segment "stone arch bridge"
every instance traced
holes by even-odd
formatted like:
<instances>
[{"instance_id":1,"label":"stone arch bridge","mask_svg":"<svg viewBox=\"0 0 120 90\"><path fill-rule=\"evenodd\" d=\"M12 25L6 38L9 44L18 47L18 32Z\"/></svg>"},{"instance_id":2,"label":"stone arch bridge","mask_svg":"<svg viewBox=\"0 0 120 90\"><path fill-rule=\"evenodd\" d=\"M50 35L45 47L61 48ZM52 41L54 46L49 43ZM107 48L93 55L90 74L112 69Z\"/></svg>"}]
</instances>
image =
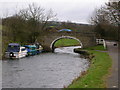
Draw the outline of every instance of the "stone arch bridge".
<instances>
[{"instance_id":1,"label":"stone arch bridge","mask_svg":"<svg viewBox=\"0 0 120 90\"><path fill-rule=\"evenodd\" d=\"M80 42L81 47L83 48L96 45L96 42L95 33L90 33L76 32L46 32L46 33L40 36L37 41L42 45L45 51L53 51L55 49L54 46L55 42L60 39L63 38L67 38L74 39Z\"/></svg>"}]
</instances>

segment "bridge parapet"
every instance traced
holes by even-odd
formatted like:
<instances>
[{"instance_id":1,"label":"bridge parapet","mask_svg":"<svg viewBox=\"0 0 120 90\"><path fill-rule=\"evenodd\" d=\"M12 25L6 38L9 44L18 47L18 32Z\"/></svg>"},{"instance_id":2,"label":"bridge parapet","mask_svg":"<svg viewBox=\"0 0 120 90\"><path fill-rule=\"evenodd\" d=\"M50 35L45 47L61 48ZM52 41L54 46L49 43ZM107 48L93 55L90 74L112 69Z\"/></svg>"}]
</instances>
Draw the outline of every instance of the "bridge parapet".
<instances>
[{"instance_id":1,"label":"bridge parapet","mask_svg":"<svg viewBox=\"0 0 120 90\"><path fill-rule=\"evenodd\" d=\"M52 46L53 41L58 40L56 39L64 38L68 37L74 39L78 39L82 44L83 48L96 45L96 42L95 33L89 33L75 32L49 32L39 38L38 40L46 51L52 51L51 44Z\"/></svg>"}]
</instances>

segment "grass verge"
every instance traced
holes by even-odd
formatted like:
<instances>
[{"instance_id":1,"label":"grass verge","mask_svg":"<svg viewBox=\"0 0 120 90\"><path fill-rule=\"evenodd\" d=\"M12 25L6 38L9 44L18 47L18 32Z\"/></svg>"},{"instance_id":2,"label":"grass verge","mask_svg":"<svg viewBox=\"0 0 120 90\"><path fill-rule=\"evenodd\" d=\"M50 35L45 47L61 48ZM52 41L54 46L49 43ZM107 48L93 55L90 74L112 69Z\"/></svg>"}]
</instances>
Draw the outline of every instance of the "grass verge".
<instances>
[{"instance_id":1,"label":"grass verge","mask_svg":"<svg viewBox=\"0 0 120 90\"><path fill-rule=\"evenodd\" d=\"M95 50L92 50L91 49L92 48L89 48L85 49L87 50L92 54L95 56L91 61L91 63L90 67L86 73L86 74L81 77L80 77L72 82L72 84L67 87L69 88L106 88L106 84L105 80L107 79L105 79L109 72L109 70L112 65L112 61L108 54L109 53L97 51L94 51L99 49L104 50L100 48L102 46L94 46L96 47L91 47Z\"/></svg>"},{"instance_id":2,"label":"grass verge","mask_svg":"<svg viewBox=\"0 0 120 90\"><path fill-rule=\"evenodd\" d=\"M76 40L72 39L68 39L64 38L65 39L61 39L56 42L54 46L57 47L67 46L71 46L80 45L80 43Z\"/></svg>"},{"instance_id":3,"label":"grass verge","mask_svg":"<svg viewBox=\"0 0 120 90\"><path fill-rule=\"evenodd\" d=\"M106 51L106 50L103 45L96 45L96 46L85 48L87 50L97 50Z\"/></svg>"}]
</instances>

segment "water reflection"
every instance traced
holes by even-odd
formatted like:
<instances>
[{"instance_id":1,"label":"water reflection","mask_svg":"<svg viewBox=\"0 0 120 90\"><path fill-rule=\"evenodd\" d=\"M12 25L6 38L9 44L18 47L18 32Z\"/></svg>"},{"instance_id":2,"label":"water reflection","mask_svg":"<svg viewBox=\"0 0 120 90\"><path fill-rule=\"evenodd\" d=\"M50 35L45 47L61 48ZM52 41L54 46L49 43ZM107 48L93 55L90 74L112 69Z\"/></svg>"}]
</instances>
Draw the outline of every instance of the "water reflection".
<instances>
[{"instance_id":1,"label":"water reflection","mask_svg":"<svg viewBox=\"0 0 120 90\"><path fill-rule=\"evenodd\" d=\"M66 53L70 54L79 55L78 53L74 53L74 49L77 48L81 48L81 46L72 46L68 47L63 47L57 48L55 49L55 53Z\"/></svg>"}]
</instances>

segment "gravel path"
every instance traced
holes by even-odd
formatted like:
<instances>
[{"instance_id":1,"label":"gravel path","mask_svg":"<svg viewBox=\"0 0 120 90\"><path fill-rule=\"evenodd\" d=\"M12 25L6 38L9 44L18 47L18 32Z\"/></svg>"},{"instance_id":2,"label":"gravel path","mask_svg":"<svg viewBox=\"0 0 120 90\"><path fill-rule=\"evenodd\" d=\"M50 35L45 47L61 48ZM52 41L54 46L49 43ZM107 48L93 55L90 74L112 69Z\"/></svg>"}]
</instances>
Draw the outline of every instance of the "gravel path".
<instances>
[{"instance_id":1,"label":"gravel path","mask_svg":"<svg viewBox=\"0 0 120 90\"><path fill-rule=\"evenodd\" d=\"M108 52L112 59L112 63L111 74L109 76L107 80L107 88L118 88L118 43L117 46L115 46L113 45L117 42L107 41L106 43L108 48Z\"/></svg>"}]
</instances>

